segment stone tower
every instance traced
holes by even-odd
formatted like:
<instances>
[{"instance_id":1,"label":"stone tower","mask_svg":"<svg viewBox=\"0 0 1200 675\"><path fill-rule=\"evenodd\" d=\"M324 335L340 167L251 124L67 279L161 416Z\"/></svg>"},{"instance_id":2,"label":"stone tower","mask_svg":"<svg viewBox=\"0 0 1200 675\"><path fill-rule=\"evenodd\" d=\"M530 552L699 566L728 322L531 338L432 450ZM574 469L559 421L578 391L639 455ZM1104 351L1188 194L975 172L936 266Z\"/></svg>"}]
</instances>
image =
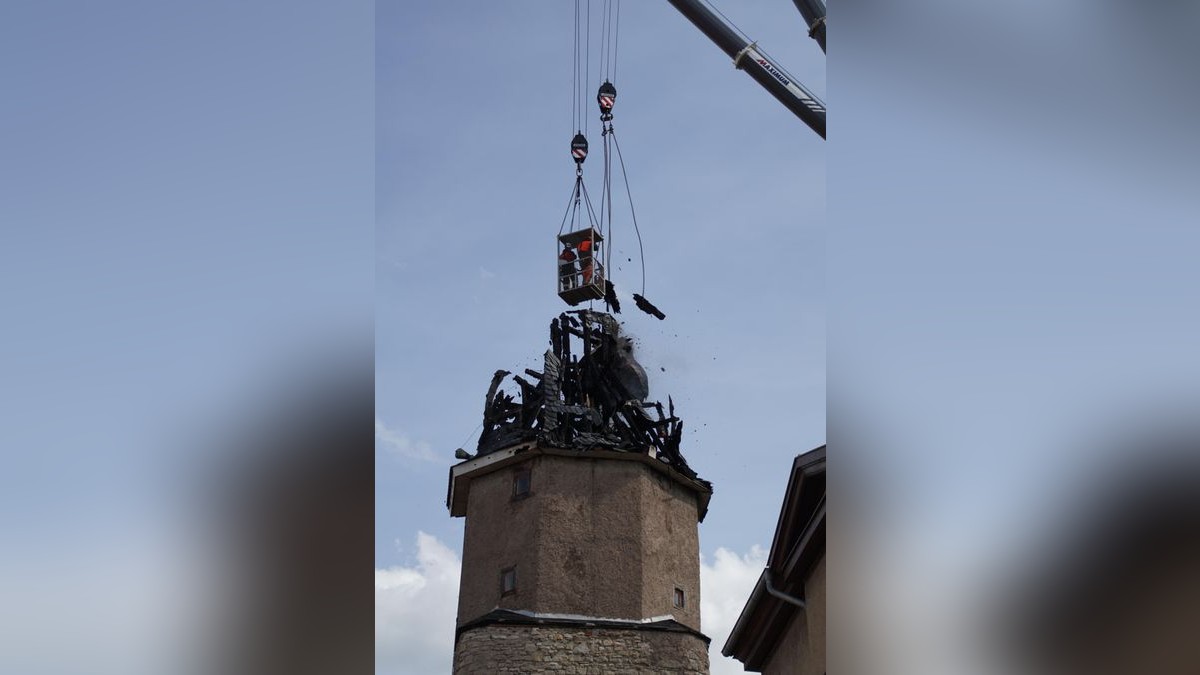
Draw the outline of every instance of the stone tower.
<instances>
[{"instance_id":1,"label":"stone tower","mask_svg":"<svg viewBox=\"0 0 1200 675\"><path fill-rule=\"evenodd\" d=\"M711 484L695 475L678 451L683 423L660 404L646 402L646 379L612 316L586 310L564 314L551 324L551 343L542 372L525 371L537 384L518 376L520 401L497 389L508 372L498 371L490 387L478 452L451 468L447 501L452 516L466 517L454 663L454 673L708 673L708 638L701 633L698 530L712 492Z\"/></svg>"}]
</instances>

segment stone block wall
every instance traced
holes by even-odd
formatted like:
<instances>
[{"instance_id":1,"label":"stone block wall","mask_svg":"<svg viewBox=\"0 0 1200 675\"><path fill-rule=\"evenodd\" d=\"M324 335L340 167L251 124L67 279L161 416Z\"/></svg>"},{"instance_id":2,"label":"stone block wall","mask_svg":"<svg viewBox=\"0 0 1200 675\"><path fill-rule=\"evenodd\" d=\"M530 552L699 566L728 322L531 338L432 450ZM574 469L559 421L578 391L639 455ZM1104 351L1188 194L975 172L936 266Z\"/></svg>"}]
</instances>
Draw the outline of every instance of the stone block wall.
<instances>
[{"instance_id":1,"label":"stone block wall","mask_svg":"<svg viewBox=\"0 0 1200 675\"><path fill-rule=\"evenodd\" d=\"M502 626L493 624L467 630L460 635L455 645L454 670L455 675L533 674L552 673L560 675L709 675L707 643L692 633L637 629L542 626Z\"/></svg>"}]
</instances>

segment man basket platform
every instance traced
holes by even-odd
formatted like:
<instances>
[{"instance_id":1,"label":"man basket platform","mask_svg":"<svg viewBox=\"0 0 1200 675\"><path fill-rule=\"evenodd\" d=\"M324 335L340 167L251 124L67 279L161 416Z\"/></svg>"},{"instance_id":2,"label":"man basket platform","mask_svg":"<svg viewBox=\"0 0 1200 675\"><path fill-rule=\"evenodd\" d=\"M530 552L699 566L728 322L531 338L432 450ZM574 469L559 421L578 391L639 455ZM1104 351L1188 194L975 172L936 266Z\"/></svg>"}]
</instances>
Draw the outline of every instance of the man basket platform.
<instances>
[{"instance_id":1,"label":"man basket platform","mask_svg":"<svg viewBox=\"0 0 1200 675\"><path fill-rule=\"evenodd\" d=\"M594 228L590 227L585 229L560 235L557 239L561 245L557 263L558 275L558 294L568 304L574 306L586 301L603 299L605 295L605 272L598 248L604 237Z\"/></svg>"}]
</instances>

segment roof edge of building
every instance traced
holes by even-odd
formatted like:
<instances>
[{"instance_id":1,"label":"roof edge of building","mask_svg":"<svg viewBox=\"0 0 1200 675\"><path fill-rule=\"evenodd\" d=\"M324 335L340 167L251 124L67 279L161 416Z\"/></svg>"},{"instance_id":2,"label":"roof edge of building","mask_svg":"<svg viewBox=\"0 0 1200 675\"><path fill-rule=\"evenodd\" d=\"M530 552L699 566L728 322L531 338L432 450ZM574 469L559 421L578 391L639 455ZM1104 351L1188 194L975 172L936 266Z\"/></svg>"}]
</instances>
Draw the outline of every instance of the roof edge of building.
<instances>
[{"instance_id":1,"label":"roof edge of building","mask_svg":"<svg viewBox=\"0 0 1200 675\"><path fill-rule=\"evenodd\" d=\"M597 628L627 630L685 633L703 640L706 646L712 642L710 637L677 621L672 617L657 617L645 620L629 620L553 614L540 614L500 609L495 609L488 613L456 628L456 640L466 631L493 625L542 626L580 628Z\"/></svg>"},{"instance_id":2,"label":"roof edge of building","mask_svg":"<svg viewBox=\"0 0 1200 675\"><path fill-rule=\"evenodd\" d=\"M772 571L780 572L786 566L793 577L789 586L802 584L816 558L824 554L825 488L823 479L826 465L826 445L797 455L794 459L771 546L769 558L722 649L722 655L740 660L748 671L760 669L767 656L766 647L785 628L799 608L772 595L767 589L768 573ZM800 498L814 489L821 491L810 497L812 504L803 509ZM794 549L782 550L785 537L797 539ZM785 563L794 560L803 563L789 566ZM816 486L809 479L818 478Z\"/></svg>"}]
</instances>

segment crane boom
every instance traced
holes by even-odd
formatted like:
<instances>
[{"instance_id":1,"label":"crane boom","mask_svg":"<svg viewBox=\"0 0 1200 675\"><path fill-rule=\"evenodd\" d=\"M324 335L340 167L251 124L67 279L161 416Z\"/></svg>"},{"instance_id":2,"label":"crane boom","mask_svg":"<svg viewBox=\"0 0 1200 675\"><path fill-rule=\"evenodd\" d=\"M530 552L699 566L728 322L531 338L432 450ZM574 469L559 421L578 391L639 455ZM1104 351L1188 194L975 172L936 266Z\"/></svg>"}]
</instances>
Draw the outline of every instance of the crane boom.
<instances>
[{"instance_id":1,"label":"crane boom","mask_svg":"<svg viewBox=\"0 0 1200 675\"><path fill-rule=\"evenodd\" d=\"M744 71L824 139L826 135L826 107L814 94L785 74L783 70L764 55L753 42L748 42L700 0L667 0L721 49L734 60L735 67Z\"/></svg>"},{"instance_id":2,"label":"crane boom","mask_svg":"<svg viewBox=\"0 0 1200 675\"><path fill-rule=\"evenodd\" d=\"M818 44L824 53L826 50L826 10L823 0L794 0L794 3L808 24L809 34Z\"/></svg>"}]
</instances>

